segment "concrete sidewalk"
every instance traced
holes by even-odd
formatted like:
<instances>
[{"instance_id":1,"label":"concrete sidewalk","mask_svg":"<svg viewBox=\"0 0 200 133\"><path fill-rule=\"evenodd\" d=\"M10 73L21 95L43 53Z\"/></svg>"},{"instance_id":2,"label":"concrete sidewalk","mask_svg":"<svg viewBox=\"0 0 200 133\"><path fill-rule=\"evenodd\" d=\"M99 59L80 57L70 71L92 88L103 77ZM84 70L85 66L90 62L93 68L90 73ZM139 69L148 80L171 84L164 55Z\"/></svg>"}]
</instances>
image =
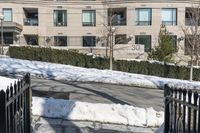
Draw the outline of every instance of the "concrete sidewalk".
<instances>
[{"instance_id":1,"label":"concrete sidewalk","mask_svg":"<svg viewBox=\"0 0 200 133\"><path fill-rule=\"evenodd\" d=\"M60 119L54 119L37 116L32 116L32 123L33 133L155 133L155 130L157 129L141 127L137 127L125 125L113 124L96 122L88 121L71 121Z\"/></svg>"}]
</instances>

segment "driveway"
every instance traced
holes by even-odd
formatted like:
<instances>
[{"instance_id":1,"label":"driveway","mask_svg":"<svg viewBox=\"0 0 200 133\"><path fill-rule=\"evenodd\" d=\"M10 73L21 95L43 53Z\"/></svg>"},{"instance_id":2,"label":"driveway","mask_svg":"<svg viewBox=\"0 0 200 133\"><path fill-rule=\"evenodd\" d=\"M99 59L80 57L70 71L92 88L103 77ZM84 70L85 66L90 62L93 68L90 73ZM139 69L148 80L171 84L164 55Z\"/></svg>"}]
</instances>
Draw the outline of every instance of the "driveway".
<instances>
[{"instance_id":1,"label":"driveway","mask_svg":"<svg viewBox=\"0 0 200 133\"><path fill-rule=\"evenodd\" d=\"M31 79L31 83L33 91L33 96L53 97L55 98L66 99L82 101L86 102L99 103L113 103L126 104L144 108L148 107L152 107L156 110L159 111L163 111L164 109L163 96L163 90L135 87L108 84L98 83L85 83L77 82L57 81L53 80L39 79L35 78Z\"/></svg>"}]
</instances>

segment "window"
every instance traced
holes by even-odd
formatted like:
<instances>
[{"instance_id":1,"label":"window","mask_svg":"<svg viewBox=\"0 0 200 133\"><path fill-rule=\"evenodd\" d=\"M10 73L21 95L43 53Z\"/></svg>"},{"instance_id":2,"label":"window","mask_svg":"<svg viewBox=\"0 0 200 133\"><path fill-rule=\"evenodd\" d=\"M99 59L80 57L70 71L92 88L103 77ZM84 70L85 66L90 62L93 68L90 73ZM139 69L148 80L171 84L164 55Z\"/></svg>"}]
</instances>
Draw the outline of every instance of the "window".
<instances>
[{"instance_id":1,"label":"window","mask_svg":"<svg viewBox=\"0 0 200 133\"><path fill-rule=\"evenodd\" d=\"M193 26L197 24L197 22L199 27L200 25L200 17L199 19L200 15L200 10L197 8L186 8L185 11L185 25L189 26Z\"/></svg>"},{"instance_id":2,"label":"window","mask_svg":"<svg viewBox=\"0 0 200 133\"><path fill-rule=\"evenodd\" d=\"M54 10L54 26L67 26L67 11L65 10Z\"/></svg>"},{"instance_id":3,"label":"window","mask_svg":"<svg viewBox=\"0 0 200 133\"><path fill-rule=\"evenodd\" d=\"M28 45L38 45L38 35L24 35L26 42Z\"/></svg>"},{"instance_id":4,"label":"window","mask_svg":"<svg viewBox=\"0 0 200 133\"><path fill-rule=\"evenodd\" d=\"M83 36L83 47L95 47L96 45L96 37L94 36Z\"/></svg>"},{"instance_id":5,"label":"window","mask_svg":"<svg viewBox=\"0 0 200 133\"><path fill-rule=\"evenodd\" d=\"M171 35L171 36L172 41L171 39L173 47L175 50L177 47L177 36L175 35Z\"/></svg>"},{"instance_id":6,"label":"window","mask_svg":"<svg viewBox=\"0 0 200 133\"><path fill-rule=\"evenodd\" d=\"M162 24L165 25L177 25L177 9L175 8L164 8L166 9L162 9Z\"/></svg>"},{"instance_id":7,"label":"window","mask_svg":"<svg viewBox=\"0 0 200 133\"><path fill-rule=\"evenodd\" d=\"M151 25L151 20L152 22L151 18L152 20L152 9L148 8L136 8L136 25Z\"/></svg>"},{"instance_id":8,"label":"window","mask_svg":"<svg viewBox=\"0 0 200 133\"><path fill-rule=\"evenodd\" d=\"M114 26L119 26L126 25L127 21L126 23L127 19L126 21L127 17L127 12L126 10L128 9L124 8L109 8L108 11L108 25L110 25L110 24Z\"/></svg>"},{"instance_id":9,"label":"window","mask_svg":"<svg viewBox=\"0 0 200 133\"><path fill-rule=\"evenodd\" d=\"M143 44L144 46L145 52L150 52L151 50L151 35L136 35L135 38L135 44Z\"/></svg>"},{"instance_id":10,"label":"window","mask_svg":"<svg viewBox=\"0 0 200 133\"><path fill-rule=\"evenodd\" d=\"M54 36L54 45L57 46L67 46L67 36Z\"/></svg>"},{"instance_id":11,"label":"window","mask_svg":"<svg viewBox=\"0 0 200 133\"><path fill-rule=\"evenodd\" d=\"M82 13L82 25L85 26L95 26L96 24L96 11L94 10L83 10Z\"/></svg>"},{"instance_id":12,"label":"window","mask_svg":"<svg viewBox=\"0 0 200 133\"><path fill-rule=\"evenodd\" d=\"M119 34L115 35L115 44L127 44L127 39L126 34Z\"/></svg>"},{"instance_id":13,"label":"window","mask_svg":"<svg viewBox=\"0 0 200 133\"><path fill-rule=\"evenodd\" d=\"M12 9L10 8L3 8L4 21L12 21Z\"/></svg>"}]
</instances>

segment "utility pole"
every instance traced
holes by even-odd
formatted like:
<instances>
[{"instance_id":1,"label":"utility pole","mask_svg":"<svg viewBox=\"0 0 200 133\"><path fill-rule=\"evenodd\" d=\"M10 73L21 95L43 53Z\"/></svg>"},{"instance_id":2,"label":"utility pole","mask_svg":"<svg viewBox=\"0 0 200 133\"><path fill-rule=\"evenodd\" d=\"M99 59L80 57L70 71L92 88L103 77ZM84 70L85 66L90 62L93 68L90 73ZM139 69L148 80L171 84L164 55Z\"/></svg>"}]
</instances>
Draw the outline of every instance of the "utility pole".
<instances>
[{"instance_id":1,"label":"utility pole","mask_svg":"<svg viewBox=\"0 0 200 133\"><path fill-rule=\"evenodd\" d=\"M3 38L3 24L4 16L2 15L0 15L1 25L1 47L0 54L3 55L4 54L3 51L3 41L4 43Z\"/></svg>"}]
</instances>

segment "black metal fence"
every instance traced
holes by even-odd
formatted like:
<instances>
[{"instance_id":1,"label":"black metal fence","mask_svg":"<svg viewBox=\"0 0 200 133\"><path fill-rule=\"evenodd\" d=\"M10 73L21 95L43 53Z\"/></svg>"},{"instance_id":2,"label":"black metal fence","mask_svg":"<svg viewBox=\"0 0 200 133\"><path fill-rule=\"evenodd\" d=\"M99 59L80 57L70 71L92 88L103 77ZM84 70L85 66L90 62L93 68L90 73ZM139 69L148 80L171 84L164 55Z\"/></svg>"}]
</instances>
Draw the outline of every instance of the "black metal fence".
<instances>
[{"instance_id":1,"label":"black metal fence","mask_svg":"<svg viewBox=\"0 0 200 133\"><path fill-rule=\"evenodd\" d=\"M170 87L167 85L166 84L164 89L165 103L165 125L164 132L167 133L200 133L200 101L200 97L197 91L195 90L179 89Z\"/></svg>"},{"instance_id":2,"label":"black metal fence","mask_svg":"<svg viewBox=\"0 0 200 133\"><path fill-rule=\"evenodd\" d=\"M11 86L6 89L6 92L2 90L0 92L0 133L30 133L30 128L31 124L30 119L30 108L31 102L30 104L31 98L30 79L30 74L26 74L23 78L17 82L14 83L14 85L9 85Z\"/></svg>"}]
</instances>

